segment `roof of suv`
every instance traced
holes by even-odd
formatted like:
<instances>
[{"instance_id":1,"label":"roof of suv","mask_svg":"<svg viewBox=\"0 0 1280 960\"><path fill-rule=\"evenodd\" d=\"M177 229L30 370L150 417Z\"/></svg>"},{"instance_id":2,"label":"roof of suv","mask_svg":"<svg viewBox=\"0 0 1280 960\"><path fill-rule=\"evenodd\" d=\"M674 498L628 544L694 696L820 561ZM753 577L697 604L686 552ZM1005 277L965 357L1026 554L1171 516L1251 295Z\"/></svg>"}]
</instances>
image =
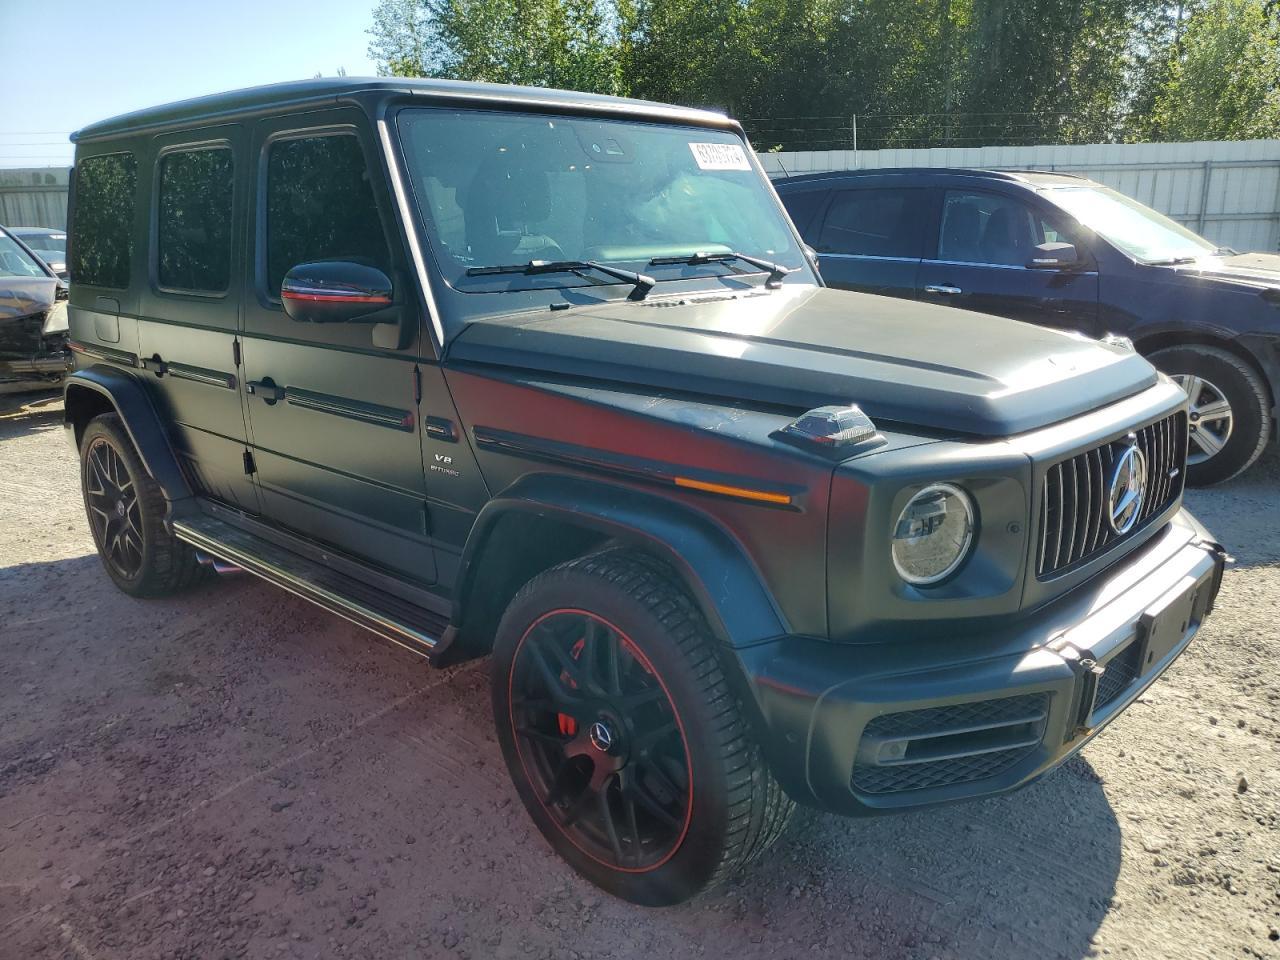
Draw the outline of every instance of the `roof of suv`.
<instances>
[{"instance_id":1,"label":"roof of suv","mask_svg":"<svg viewBox=\"0 0 1280 960\"><path fill-rule=\"evenodd\" d=\"M1088 182L1086 178L1070 173L1055 171L1025 170L1005 170L970 168L903 167L899 168L872 168L857 170L830 171L792 176L775 180L775 186L781 189L786 186L807 184L830 180L843 180L878 177L913 176L925 179L933 177L961 177L994 180L1032 185L1041 185Z\"/></svg>"},{"instance_id":2,"label":"roof of suv","mask_svg":"<svg viewBox=\"0 0 1280 960\"><path fill-rule=\"evenodd\" d=\"M291 108L303 104L337 103L359 93L416 95L444 101L489 105L508 105L538 109L609 112L704 125L737 126L721 113L626 98L524 86L431 79L381 78L324 78L251 87L152 107L90 124L72 135L73 142L130 133L145 128L189 125L194 121L220 119L275 107Z\"/></svg>"}]
</instances>

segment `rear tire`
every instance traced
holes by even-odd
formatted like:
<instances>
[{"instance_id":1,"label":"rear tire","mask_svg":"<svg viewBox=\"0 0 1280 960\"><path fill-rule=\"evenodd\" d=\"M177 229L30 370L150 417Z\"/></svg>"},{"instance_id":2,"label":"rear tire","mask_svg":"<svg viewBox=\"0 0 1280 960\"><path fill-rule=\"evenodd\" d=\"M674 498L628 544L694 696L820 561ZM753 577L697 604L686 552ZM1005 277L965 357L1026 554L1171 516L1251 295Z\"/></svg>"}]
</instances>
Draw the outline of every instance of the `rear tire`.
<instances>
[{"instance_id":1,"label":"rear tire","mask_svg":"<svg viewBox=\"0 0 1280 960\"><path fill-rule=\"evenodd\" d=\"M167 507L161 490L139 457L119 417L115 413L98 415L86 426L80 445L82 491L90 527L105 570L119 589L135 597L157 597L184 590L205 577L206 568L200 565L193 549L170 534L163 525Z\"/></svg>"},{"instance_id":2,"label":"rear tire","mask_svg":"<svg viewBox=\"0 0 1280 960\"><path fill-rule=\"evenodd\" d=\"M1190 411L1187 483L1191 486L1206 486L1226 481L1238 475L1254 463L1264 450L1271 433L1270 397L1261 377L1249 363L1225 349L1197 344L1172 347L1153 352L1149 358L1156 367L1176 380L1190 394Z\"/></svg>"},{"instance_id":3,"label":"rear tire","mask_svg":"<svg viewBox=\"0 0 1280 960\"><path fill-rule=\"evenodd\" d=\"M493 657L492 696L499 742L518 794L544 838L577 872L610 893L640 905L669 905L687 900L757 857L779 837L795 809L768 769L752 728L725 674L729 668L697 607L670 569L640 554L615 549L570 561L536 576L513 598L498 628Z\"/></svg>"}]
</instances>

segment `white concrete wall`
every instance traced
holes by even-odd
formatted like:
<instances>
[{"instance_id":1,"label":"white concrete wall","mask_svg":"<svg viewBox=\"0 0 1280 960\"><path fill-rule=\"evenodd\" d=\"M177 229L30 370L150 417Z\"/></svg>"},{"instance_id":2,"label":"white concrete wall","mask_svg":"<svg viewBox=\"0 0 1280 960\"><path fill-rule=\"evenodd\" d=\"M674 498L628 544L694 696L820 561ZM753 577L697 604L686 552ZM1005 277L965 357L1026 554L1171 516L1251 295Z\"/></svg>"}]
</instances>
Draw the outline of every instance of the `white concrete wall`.
<instances>
[{"instance_id":1,"label":"white concrete wall","mask_svg":"<svg viewBox=\"0 0 1280 960\"><path fill-rule=\"evenodd\" d=\"M759 154L762 164L772 177L836 170L927 166L1057 170L1076 173L1108 185L1181 222L1216 243L1239 250L1280 250L1280 140L960 148L812 151Z\"/></svg>"}]
</instances>

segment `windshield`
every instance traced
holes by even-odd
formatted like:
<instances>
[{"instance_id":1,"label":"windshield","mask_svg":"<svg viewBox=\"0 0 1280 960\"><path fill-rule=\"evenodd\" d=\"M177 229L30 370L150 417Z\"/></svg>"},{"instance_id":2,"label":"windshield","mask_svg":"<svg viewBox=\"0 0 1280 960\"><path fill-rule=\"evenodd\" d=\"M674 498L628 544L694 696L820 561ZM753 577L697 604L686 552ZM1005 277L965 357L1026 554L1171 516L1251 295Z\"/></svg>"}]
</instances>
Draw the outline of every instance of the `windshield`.
<instances>
[{"instance_id":1,"label":"windshield","mask_svg":"<svg viewBox=\"0 0 1280 960\"><path fill-rule=\"evenodd\" d=\"M467 293L544 289L621 282L591 269L517 273L484 273L483 268L547 261L596 262L647 274L658 280L760 273L760 268L737 259L651 264L655 258L688 258L695 253L740 253L794 267L804 261L782 212L749 158L743 140L729 132L697 127L503 113L412 108L401 112L398 122L409 173L439 266L450 286Z\"/></svg>"},{"instance_id":2,"label":"windshield","mask_svg":"<svg viewBox=\"0 0 1280 960\"><path fill-rule=\"evenodd\" d=\"M1073 216L1082 224L1105 238L1134 258L1151 263L1191 260L1211 255L1216 251L1215 245L1157 212L1117 192L1104 187L1072 187L1045 189L1044 195Z\"/></svg>"},{"instance_id":3,"label":"windshield","mask_svg":"<svg viewBox=\"0 0 1280 960\"><path fill-rule=\"evenodd\" d=\"M36 277L47 278L48 274L15 240L6 234L0 232L0 277Z\"/></svg>"}]
</instances>

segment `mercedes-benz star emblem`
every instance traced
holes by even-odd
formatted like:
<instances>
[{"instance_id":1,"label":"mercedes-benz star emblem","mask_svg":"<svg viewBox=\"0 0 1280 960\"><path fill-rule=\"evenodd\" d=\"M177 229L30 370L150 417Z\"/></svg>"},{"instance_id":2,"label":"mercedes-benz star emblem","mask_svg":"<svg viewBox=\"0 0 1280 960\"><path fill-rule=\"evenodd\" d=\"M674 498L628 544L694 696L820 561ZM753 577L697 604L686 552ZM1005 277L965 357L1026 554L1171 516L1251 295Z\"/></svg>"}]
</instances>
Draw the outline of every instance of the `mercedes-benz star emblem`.
<instances>
[{"instance_id":1,"label":"mercedes-benz star emblem","mask_svg":"<svg viewBox=\"0 0 1280 960\"><path fill-rule=\"evenodd\" d=\"M614 738L611 730L607 724L602 721L596 721L589 727L588 736L593 746L602 753L608 753L613 745Z\"/></svg>"},{"instance_id":2,"label":"mercedes-benz star emblem","mask_svg":"<svg viewBox=\"0 0 1280 960\"><path fill-rule=\"evenodd\" d=\"M1135 525L1140 515L1145 494L1147 477L1147 465L1145 456L1137 444L1130 444L1116 460L1110 487L1109 504L1109 521L1116 534L1127 534Z\"/></svg>"}]
</instances>

